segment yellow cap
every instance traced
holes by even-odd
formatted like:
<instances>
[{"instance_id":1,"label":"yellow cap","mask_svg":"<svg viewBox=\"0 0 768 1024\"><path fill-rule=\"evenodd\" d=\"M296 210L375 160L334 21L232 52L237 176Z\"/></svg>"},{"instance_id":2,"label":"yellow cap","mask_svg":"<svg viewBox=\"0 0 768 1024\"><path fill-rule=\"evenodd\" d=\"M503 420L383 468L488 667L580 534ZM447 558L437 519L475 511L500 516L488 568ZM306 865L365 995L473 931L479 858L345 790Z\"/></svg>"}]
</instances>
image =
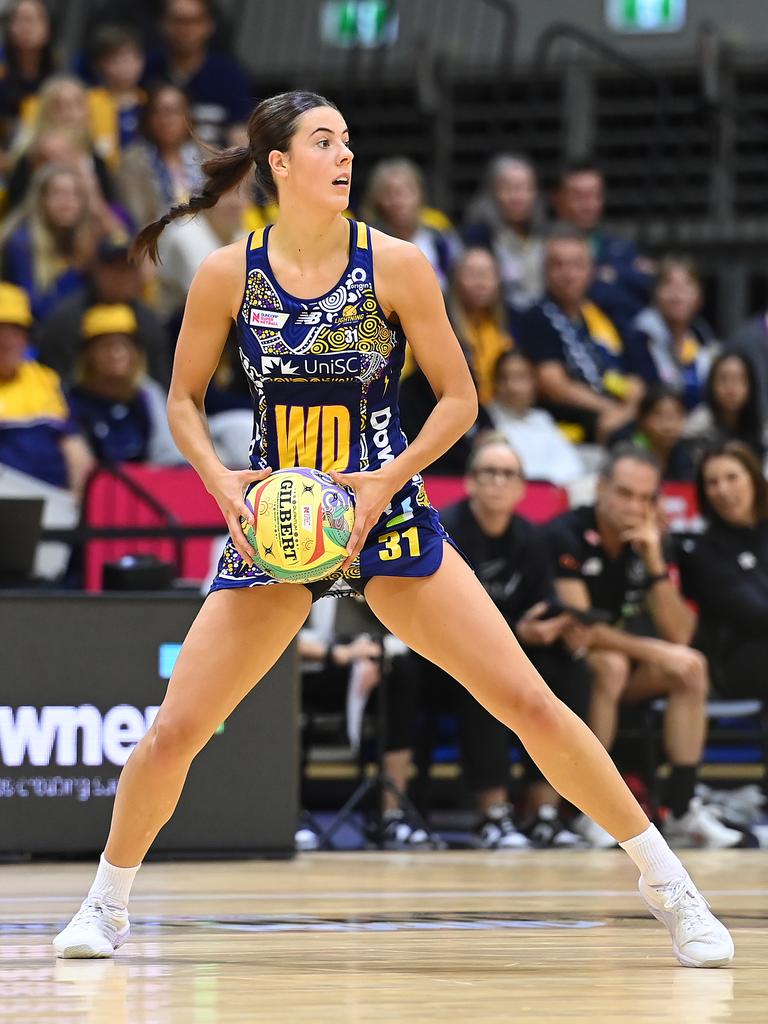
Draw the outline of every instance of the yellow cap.
<instances>
[{"instance_id":1,"label":"yellow cap","mask_svg":"<svg viewBox=\"0 0 768 1024\"><path fill-rule=\"evenodd\" d=\"M18 325L26 328L32 326L33 320L28 295L23 289L7 282L0 282L0 323Z\"/></svg>"},{"instance_id":2,"label":"yellow cap","mask_svg":"<svg viewBox=\"0 0 768 1024\"><path fill-rule=\"evenodd\" d=\"M91 307L85 311L81 324L81 331L84 339L89 340L101 335L110 334L124 334L135 335L138 329L137 320L131 307L125 304L102 304Z\"/></svg>"}]
</instances>

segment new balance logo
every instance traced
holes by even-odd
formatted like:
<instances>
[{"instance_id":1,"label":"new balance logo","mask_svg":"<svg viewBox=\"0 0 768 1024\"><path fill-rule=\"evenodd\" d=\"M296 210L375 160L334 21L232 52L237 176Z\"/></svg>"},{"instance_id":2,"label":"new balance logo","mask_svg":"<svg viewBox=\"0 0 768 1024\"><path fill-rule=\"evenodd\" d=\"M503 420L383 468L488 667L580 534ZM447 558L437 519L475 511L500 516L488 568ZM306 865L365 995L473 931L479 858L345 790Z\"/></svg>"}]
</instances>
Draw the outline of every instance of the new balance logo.
<instances>
[{"instance_id":1,"label":"new balance logo","mask_svg":"<svg viewBox=\"0 0 768 1024\"><path fill-rule=\"evenodd\" d=\"M297 324L310 325L316 325L320 323L322 319L322 312L319 310L305 310L298 314L295 321Z\"/></svg>"}]
</instances>

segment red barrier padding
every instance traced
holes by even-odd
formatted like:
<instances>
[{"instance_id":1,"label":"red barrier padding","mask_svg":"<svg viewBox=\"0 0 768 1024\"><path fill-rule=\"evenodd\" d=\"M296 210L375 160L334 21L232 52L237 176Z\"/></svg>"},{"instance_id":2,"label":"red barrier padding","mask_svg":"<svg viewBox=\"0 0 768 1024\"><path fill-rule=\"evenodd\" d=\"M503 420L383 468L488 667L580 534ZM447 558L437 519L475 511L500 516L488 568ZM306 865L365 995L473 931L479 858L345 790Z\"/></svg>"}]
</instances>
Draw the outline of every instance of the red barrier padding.
<instances>
[{"instance_id":1,"label":"red barrier padding","mask_svg":"<svg viewBox=\"0 0 768 1024\"><path fill-rule=\"evenodd\" d=\"M145 465L125 464L120 470L154 498L182 524L190 526L221 526L222 535L226 533L226 525L216 503L191 467L164 468ZM164 519L130 490L122 480L107 472L97 474L89 490L86 512L86 524L93 527L162 526ZM164 560L173 560L175 548L171 541L158 539L128 539L124 540L92 540L85 545L85 586L88 591L100 591L104 564L130 553L151 553ZM543 481L529 481L518 512L534 522L545 522L568 509L568 496L564 489ZM688 529L697 518L695 490L692 484L665 484L662 490L663 504L672 529ZM210 536L183 541L181 575L190 579L203 579L209 570L213 542ZM463 478L434 475L425 475L425 483L430 500L435 507L442 508L466 497Z\"/></svg>"}]
</instances>

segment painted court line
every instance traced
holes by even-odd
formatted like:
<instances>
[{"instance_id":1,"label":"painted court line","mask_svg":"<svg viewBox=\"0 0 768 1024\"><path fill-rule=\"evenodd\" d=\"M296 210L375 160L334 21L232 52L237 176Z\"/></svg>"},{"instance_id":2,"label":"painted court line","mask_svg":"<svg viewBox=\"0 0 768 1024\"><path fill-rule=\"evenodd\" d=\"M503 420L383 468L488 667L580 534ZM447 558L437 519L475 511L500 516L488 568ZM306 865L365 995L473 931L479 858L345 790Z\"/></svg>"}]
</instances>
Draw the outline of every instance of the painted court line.
<instances>
[{"instance_id":1,"label":"painted court line","mask_svg":"<svg viewBox=\"0 0 768 1024\"><path fill-rule=\"evenodd\" d=\"M574 898L592 899L596 897L624 897L635 894L629 888L614 890L484 890L480 889L440 891L359 891L312 894L305 892L263 893L258 892L224 893L211 892L137 893L131 895L131 904L139 902L214 901L220 902L243 901L275 902L295 900L306 902L336 902L342 900L449 900L479 898ZM75 894L0 896L0 904L63 902L78 901L82 899L82 892ZM707 897L768 897L768 889L706 889Z\"/></svg>"}]
</instances>

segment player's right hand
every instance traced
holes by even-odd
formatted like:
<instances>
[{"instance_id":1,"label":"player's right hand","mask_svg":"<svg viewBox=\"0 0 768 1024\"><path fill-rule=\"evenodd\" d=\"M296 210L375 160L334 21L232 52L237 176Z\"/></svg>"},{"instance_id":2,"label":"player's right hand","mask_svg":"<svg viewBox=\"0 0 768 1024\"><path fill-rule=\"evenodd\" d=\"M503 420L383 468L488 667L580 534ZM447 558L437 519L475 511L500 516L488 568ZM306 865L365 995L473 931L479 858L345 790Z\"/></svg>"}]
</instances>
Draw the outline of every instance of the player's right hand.
<instances>
[{"instance_id":1,"label":"player's right hand","mask_svg":"<svg viewBox=\"0 0 768 1024\"><path fill-rule=\"evenodd\" d=\"M262 470L241 470L233 471L224 469L207 488L218 504L226 521L232 542L243 560L252 569L255 558L255 552L245 537L241 523L241 519L252 525L254 521L253 514L244 501L244 493L251 483L265 479L273 472L270 466Z\"/></svg>"}]
</instances>

